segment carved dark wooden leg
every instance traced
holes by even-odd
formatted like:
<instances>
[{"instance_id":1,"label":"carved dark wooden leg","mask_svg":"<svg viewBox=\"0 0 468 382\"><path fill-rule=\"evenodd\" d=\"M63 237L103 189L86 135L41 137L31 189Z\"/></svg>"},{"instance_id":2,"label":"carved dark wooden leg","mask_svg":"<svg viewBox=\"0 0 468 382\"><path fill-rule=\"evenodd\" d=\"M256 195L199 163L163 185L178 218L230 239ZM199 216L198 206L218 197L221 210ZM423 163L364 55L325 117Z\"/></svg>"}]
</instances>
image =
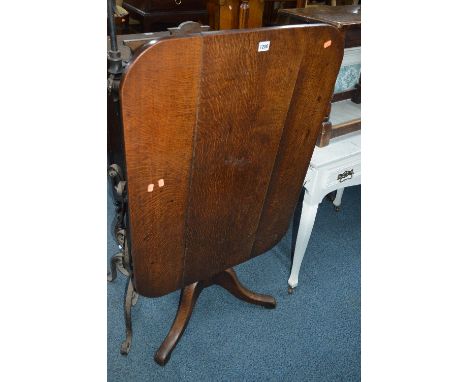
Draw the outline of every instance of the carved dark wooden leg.
<instances>
[{"instance_id":1,"label":"carved dark wooden leg","mask_svg":"<svg viewBox=\"0 0 468 382\"><path fill-rule=\"evenodd\" d=\"M242 285L237 277L235 271L231 268L230 268L213 277L213 283L218 285L224 288L236 297L247 302L254 304L263 306L266 308L272 309L276 307L276 300L271 296L260 294L255 293L249 290Z\"/></svg>"},{"instance_id":2,"label":"carved dark wooden leg","mask_svg":"<svg viewBox=\"0 0 468 382\"><path fill-rule=\"evenodd\" d=\"M197 299L204 287L203 282L196 282L187 286L182 289L177 313L171 328L165 339L155 354L154 359L159 365L164 366L169 361L171 354L184 332L187 326Z\"/></svg>"},{"instance_id":3,"label":"carved dark wooden leg","mask_svg":"<svg viewBox=\"0 0 468 382\"><path fill-rule=\"evenodd\" d=\"M120 354L127 355L131 346L132 338L132 331L131 314L131 310L132 306L136 303L137 296L135 292L134 293L134 289L133 282L129 276L127 283L126 294L124 305L124 310L126 329L126 338L121 345Z\"/></svg>"}]
</instances>

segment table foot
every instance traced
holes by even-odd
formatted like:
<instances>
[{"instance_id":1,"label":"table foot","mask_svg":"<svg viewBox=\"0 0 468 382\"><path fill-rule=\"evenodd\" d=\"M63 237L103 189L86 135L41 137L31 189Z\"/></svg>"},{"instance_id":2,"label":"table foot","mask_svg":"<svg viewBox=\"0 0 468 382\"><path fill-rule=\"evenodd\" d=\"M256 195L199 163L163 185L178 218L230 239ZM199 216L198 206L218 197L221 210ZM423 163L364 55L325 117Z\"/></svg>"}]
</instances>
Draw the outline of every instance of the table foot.
<instances>
[{"instance_id":1,"label":"table foot","mask_svg":"<svg viewBox=\"0 0 468 382\"><path fill-rule=\"evenodd\" d=\"M247 302L265 307L271 309L276 307L276 300L271 296L256 293L249 290L242 285L233 269L230 268L222 272L207 280L200 281L190 284L182 289L177 313L170 330L165 339L154 355L155 362L162 366L166 365L169 360L174 349L181 338L188 324L198 297L203 289L212 285L219 285L236 297Z\"/></svg>"}]
</instances>

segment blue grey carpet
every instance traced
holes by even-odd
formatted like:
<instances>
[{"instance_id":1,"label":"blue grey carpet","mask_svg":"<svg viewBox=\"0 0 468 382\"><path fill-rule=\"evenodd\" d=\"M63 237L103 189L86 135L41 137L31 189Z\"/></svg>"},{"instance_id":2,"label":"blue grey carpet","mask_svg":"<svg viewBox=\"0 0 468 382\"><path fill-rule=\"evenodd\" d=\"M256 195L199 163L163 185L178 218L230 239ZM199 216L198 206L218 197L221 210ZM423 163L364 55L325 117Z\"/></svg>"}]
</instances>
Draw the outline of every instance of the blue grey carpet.
<instances>
[{"instance_id":1,"label":"blue grey carpet","mask_svg":"<svg viewBox=\"0 0 468 382\"><path fill-rule=\"evenodd\" d=\"M277 301L277 309L269 310L240 301L218 286L205 289L201 294L185 333L174 351L168 364L164 368L153 362L153 356L170 328L178 305L179 291L157 299L141 298L133 309L133 342L128 356L121 356L118 349L125 336L123 309L125 277L119 274L116 280L108 285L108 380L112 382L125 381L330 381L360 381L360 186L345 189L340 213L336 213L329 202L325 199L319 207L315 224L299 277L299 285L291 296L286 292L290 266L291 229L279 244L267 253L235 268L240 279L247 287L257 292L273 295ZM117 248L108 229L108 258L117 253ZM109 228L113 215L113 205L108 199Z\"/></svg>"}]
</instances>

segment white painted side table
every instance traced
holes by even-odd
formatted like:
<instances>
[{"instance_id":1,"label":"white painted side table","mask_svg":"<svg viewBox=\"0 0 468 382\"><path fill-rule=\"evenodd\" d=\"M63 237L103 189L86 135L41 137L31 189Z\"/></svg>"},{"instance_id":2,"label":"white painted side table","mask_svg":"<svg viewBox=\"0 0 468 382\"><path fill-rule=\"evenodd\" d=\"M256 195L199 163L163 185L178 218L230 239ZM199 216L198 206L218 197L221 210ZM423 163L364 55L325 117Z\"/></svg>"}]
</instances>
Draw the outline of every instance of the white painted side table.
<instances>
[{"instance_id":1,"label":"white painted side table","mask_svg":"<svg viewBox=\"0 0 468 382\"><path fill-rule=\"evenodd\" d=\"M301 216L295 247L291 272L288 282L290 294L298 284L298 278L301 265L314 224L318 206L326 195L336 190L337 194L333 203L335 207L339 207L344 188L362 183L361 182L361 132L357 131L331 140L328 146L315 148L304 183L305 190ZM360 105L354 104L345 106L359 108L360 117ZM333 119L333 106L332 108L331 119Z\"/></svg>"}]
</instances>

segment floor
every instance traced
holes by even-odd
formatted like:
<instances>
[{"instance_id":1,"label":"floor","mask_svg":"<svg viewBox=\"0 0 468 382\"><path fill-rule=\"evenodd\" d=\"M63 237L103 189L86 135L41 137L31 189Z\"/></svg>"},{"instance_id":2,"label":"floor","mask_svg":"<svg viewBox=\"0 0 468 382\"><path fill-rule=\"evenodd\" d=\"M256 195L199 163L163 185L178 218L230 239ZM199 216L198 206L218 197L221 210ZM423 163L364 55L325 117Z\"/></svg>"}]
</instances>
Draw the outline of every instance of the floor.
<instances>
[{"instance_id":1,"label":"floor","mask_svg":"<svg viewBox=\"0 0 468 382\"><path fill-rule=\"evenodd\" d=\"M133 310L133 344L127 357L119 354L120 344L125 336L123 305L125 278L119 273L117 280L108 285L108 380L112 382L125 381L349 381L360 381L360 186L346 188L343 198L341 212L335 212L331 203L325 200L319 207L315 225L302 266L298 286L293 294L286 293L290 266L291 229L278 245L265 254L236 267L237 274L247 287L257 292L273 295L277 301L277 309L269 310L248 304L236 299L216 285L202 292L186 331L165 367L161 367L153 361L153 354L168 332L178 305L179 293L175 292L158 299L140 298ZM118 251L108 229L108 258ZM113 213L113 205L108 197L109 228Z\"/></svg>"}]
</instances>

